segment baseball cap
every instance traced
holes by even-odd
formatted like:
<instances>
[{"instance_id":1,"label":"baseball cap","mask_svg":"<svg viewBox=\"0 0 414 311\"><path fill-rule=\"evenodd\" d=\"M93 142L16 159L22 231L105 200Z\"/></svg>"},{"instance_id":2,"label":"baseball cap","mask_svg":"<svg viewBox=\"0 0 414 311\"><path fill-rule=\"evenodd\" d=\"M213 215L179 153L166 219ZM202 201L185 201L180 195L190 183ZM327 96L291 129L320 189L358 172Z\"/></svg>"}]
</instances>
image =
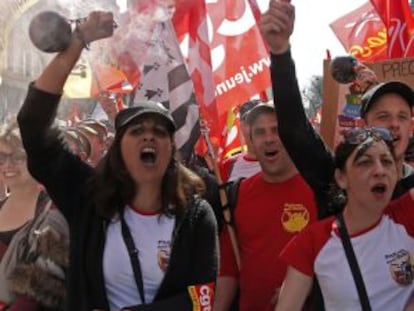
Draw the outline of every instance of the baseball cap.
<instances>
[{"instance_id":1,"label":"baseball cap","mask_svg":"<svg viewBox=\"0 0 414 311\"><path fill-rule=\"evenodd\" d=\"M88 139L82 131L77 128L70 127L66 128L65 128L63 132L67 140L71 141L76 144L79 148L79 150L84 151L88 158L91 154L91 148L90 143Z\"/></svg>"},{"instance_id":2,"label":"baseball cap","mask_svg":"<svg viewBox=\"0 0 414 311\"><path fill-rule=\"evenodd\" d=\"M107 127L102 121L90 118L83 120L77 125L87 127L95 131L99 134L103 136L106 136L108 132L108 128Z\"/></svg>"},{"instance_id":3,"label":"baseball cap","mask_svg":"<svg viewBox=\"0 0 414 311\"><path fill-rule=\"evenodd\" d=\"M275 109L273 103L268 102L268 103L263 102L258 104L249 111L245 117L246 122L250 125L252 125L255 121L258 116L264 112L273 112L274 114Z\"/></svg>"},{"instance_id":4,"label":"baseball cap","mask_svg":"<svg viewBox=\"0 0 414 311\"><path fill-rule=\"evenodd\" d=\"M116 132L127 125L133 120L139 117L146 115L156 115L161 117L165 120L169 130L172 133L174 133L176 129L176 125L171 115L167 109L159 102L151 101L138 101L134 107L125 108L118 113L115 119L115 126Z\"/></svg>"},{"instance_id":5,"label":"baseball cap","mask_svg":"<svg viewBox=\"0 0 414 311\"><path fill-rule=\"evenodd\" d=\"M382 95L390 93L394 93L398 94L404 98L407 102L411 109L414 104L414 95L413 91L410 86L404 83L397 81L392 81L390 82L380 83L371 88L362 95L361 100L361 107L360 114L361 118L364 118L366 114L372 106L372 104L378 100Z\"/></svg>"},{"instance_id":6,"label":"baseball cap","mask_svg":"<svg viewBox=\"0 0 414 311\"><path fill-rule=\"evenodd\" d=\"M240 120L245 121L245 119L247 115L248 112L257 105L265 102L260 99L252 99L242 104L239 109L240 119Z\"/></svg>"}]
</instances>

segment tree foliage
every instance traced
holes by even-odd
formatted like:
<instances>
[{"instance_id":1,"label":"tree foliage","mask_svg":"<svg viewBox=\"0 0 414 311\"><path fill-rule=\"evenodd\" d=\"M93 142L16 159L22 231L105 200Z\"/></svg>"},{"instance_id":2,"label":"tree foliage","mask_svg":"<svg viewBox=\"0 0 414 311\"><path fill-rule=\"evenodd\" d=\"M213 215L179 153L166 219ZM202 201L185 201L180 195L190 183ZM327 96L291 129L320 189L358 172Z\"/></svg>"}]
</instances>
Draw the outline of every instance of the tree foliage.
<instances>
[{"instance_id":1,"label":"tree foliage","mask_svg":"<svg viewBox=\"0 0 414 311\"><path fill-rule=\"evenodd\" d=\"M315 75L310 78L307 86L302 90L302 94L305 102L308 104L305 108L306 113L309 118L313 118L322 104L322 86L323 80L321 75Z\"/></svg>"}]
</instances>

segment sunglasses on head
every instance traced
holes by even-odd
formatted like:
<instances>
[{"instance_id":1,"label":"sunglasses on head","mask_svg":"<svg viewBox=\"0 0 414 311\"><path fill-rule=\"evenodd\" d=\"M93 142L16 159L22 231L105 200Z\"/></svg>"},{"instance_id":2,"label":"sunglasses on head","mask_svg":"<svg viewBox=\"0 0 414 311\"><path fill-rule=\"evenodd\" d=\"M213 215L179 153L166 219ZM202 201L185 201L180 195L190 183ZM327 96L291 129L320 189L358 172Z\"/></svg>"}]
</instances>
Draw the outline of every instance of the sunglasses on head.
<instances>
[{"instance_id":1,"label":"sunglasses on head","mask_svg":"<svg viewBox=\"0 0 414 311\"><path fill-rule=\"evenodd\" d=\"M394 140L389 130L385 128L373 127L369 128L359 127L350 129L343 134L345 142L346 143L354 145L358 145L366 141L367 139L371 138L375 141L381 141L391 142Z\"/></svg>"},{"instance_id":2,"label":"sunglasses on head","mask_svg":"<svg viewBox=\"0 0 414 311\"><path fill-rule=\"evenodd\" d=\"M9 154L9 153L0 152L0 165L4 165L8 159L10 163L17 165L24 163L26 160L26 155L23 153L13 153Z\"/></svg>"}]
</instances>

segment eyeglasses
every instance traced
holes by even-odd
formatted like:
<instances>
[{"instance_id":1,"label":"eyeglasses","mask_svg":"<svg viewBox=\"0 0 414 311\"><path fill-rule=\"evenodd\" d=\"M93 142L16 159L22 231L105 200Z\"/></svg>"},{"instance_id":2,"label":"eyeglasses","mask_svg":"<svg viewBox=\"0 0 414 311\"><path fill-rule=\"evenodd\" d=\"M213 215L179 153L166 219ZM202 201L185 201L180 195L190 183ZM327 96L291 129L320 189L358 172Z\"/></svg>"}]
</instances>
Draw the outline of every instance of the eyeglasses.
<instances>
[{"instance_id":1,"label":"eyeglasses","mask_svg":"<svg viewBox=\"0 0 414 311\"><path fill-rule=\"evenodd\" d=\"M354 145L358 145L364 142L369 138L371 138L375 141L379 141L382 140L387 142L391 142L394 140L389 130L385 128L373 127L369 128L357 127L349 130L343 133L344 139L346 143Z\"/></svg>"},{"instance_id":2,"label":"eyeglasses","mask_svg":"<svg viewBox=\"0 0 414 311\"><path fill-rule=\"evenodd\" d=\"M10 153L12 154L0 152L0 165L4 165L7 161L8 160L12 163L16 165L23 164L26 160L26 155L23 153Z\"/></svg>"}]
</instances>

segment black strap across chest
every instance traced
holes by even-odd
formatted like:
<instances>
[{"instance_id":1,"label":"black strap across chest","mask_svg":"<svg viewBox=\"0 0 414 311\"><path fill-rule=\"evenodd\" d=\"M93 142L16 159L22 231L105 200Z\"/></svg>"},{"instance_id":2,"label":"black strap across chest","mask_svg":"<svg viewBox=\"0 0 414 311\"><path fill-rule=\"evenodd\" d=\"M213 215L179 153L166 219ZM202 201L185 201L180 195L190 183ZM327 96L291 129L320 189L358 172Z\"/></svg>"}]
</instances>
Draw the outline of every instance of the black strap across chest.
<instances>
[{"instance_id":1,"label":"black strap across chest","mask_svg":"<svg viewBox=\"0 0 414 311\"><path fill-rule=\"evenodd\" d=\"M363 311L372 311L366 289L359 266L355 255L345 223L341 213L336 216L336 222L341 235L341 239L350 268L356 285L359 298L361 305Z\"/></svg>"},{"instance_id":2,"label":"black strap across chest","mask_svg":"<svg viewBox=\"0 0 414 311\"><path fill-rule=\"evenodd\" d=\"M142 304L146 303L145 299L143 279L138 254L139 252L135 245L132 235L128 226L125 220L122 211L120 214L121 226L122 236L128 251L133 272L138 291L141 299Z\"/></svg>"}]
</instances>

